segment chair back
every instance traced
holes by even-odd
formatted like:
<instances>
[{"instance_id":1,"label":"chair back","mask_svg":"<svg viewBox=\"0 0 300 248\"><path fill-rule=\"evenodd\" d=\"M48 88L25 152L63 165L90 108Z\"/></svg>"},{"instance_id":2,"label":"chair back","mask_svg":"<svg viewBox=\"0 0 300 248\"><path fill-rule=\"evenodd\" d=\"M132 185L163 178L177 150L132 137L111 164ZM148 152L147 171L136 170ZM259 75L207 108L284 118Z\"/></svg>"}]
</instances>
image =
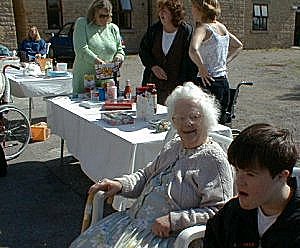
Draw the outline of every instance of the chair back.
<instances>
[{"instance_id":1,"label":"chair back","mask_svg":"<svg viewBox=\"0 0 300 248\"><path fill-rule=\"evenodd\" d=\"M299 177L300 177L300 167L296 166L293 168L293 171L292 176Z\"/></svg>"},{"instance_id":2,"label":"chair back","mask_svg":"<svg viewBox=\"0 0 300 248\"><path fill-rule=\"evenodd\" d=\"M43 55L42 58L46 58L49 53L51 44L49 41L47 44L46 42L46 54Z\"/></svg>"}]
</instances>

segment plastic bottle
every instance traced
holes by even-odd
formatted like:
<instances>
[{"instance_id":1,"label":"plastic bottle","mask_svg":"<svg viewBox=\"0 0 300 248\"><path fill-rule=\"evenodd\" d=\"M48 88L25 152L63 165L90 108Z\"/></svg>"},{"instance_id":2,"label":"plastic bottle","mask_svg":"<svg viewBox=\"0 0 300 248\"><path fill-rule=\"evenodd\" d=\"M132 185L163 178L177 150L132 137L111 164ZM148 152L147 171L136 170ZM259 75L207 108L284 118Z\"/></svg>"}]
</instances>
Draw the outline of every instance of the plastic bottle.
<instances>
[{"instance_id":1,"label":"plastic bottle","mask_svg":"<svg viewBox=\"0 0 300 248\"><path fill-rule=\"evenodd\" d=\"M154 113L158 112L157 111L157 92L156 87L154 83L148 83L147 86L148 87L147 91L151 94L153 109L154 109Z\"/></svg>"},{"instance_id":2,"label":"plastic bottle","mask_svg":"<svg viewBox=\"0 0 300 248\"><path fill-rule=\"evenodd\" d=\"M131 84L130 80L126 80L126 85L124 91L124 98L127 99L131 100L132 96L132 91Z\"/></svg>"},{"instance_id":3,"label":"plastic bottle","mask_svg":"<svg viewBox=\"0 0 300 248\"><path fill-rule=\"evenodd\" d=\"M107 89L107 99L112 101L116 101L117 99L117 86L114 85L116 84L112 81L110 82L109 83Z\"/></svg>"},{"instance_id":4,"label":"plastic bottle","mask_svg":"<svg viewBox=\"0 0 300 248\"><path fill-rule=\"evenodd\" d=\"M57 71L57 62L56 58L53 58L52 62L53 66L53 70L56 71Z\"/></svg>"}]
</instances>

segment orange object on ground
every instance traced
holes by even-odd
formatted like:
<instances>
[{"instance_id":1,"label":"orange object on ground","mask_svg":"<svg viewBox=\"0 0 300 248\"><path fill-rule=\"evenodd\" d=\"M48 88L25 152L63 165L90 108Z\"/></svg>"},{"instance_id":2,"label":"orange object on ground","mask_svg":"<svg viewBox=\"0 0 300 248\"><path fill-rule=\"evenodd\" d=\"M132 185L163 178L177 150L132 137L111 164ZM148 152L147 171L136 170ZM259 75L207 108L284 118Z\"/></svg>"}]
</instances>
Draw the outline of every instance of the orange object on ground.
<instances>
[{"instance_id":1,"label":"orange object on ground","mask_svg":"<svg viewBox=\"0 0 300 248\"><path fill-rule=\"evenodd\" d=\"M33 125L31 125L31 136L33 141L43 141L47 140L50 136L51 132L50 128L47 127L47 123L43 122L38 123Z\"/></svg>"}]
</instances>

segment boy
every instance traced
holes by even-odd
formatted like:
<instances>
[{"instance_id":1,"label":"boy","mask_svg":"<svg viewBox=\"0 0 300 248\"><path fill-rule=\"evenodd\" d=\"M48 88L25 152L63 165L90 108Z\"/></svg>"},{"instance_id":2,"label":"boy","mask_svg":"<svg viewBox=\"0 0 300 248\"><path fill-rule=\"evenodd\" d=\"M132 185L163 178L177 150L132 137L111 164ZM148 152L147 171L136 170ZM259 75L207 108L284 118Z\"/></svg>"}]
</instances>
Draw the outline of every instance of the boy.
<instances>
[{"instance_id":1,"label":"boy","mask_svg":"<svg viewBox=\"0 0 300 248\"><path fill-rule=\"evenodd\" d=\"M228 160L236 168L236 175L237 197L231 200L208 222L204 240L204 247L209 248L258 247L267 248L300 247L300 178L291 177L291 174L298 158L298 154L296 146L288 130L280 129L268 124L254 124L241 132L233 141L228 150Z\"/></svg>"}]
</instances>

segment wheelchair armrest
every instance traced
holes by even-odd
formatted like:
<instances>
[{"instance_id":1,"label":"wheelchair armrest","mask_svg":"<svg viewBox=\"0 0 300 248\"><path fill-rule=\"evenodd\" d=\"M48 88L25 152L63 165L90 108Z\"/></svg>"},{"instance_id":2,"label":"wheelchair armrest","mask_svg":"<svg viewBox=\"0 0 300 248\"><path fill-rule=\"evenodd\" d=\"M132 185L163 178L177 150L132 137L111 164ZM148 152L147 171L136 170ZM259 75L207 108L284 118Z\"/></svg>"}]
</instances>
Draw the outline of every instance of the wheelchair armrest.
<instances>
[{"instance_id":1,"label":"wheelchair armrest","mask_svg":"<svg viewBox=\"0 0 300 248\"><path fill-rule=\"evenodd\" d=\"M205 233L206 227L206 225L198 225L190 227L189 227L180 232L176 239L174 244L174 248L188 248L189 244L194 240L198 239L203 238Z\"/></svg>"}]
</instances>

